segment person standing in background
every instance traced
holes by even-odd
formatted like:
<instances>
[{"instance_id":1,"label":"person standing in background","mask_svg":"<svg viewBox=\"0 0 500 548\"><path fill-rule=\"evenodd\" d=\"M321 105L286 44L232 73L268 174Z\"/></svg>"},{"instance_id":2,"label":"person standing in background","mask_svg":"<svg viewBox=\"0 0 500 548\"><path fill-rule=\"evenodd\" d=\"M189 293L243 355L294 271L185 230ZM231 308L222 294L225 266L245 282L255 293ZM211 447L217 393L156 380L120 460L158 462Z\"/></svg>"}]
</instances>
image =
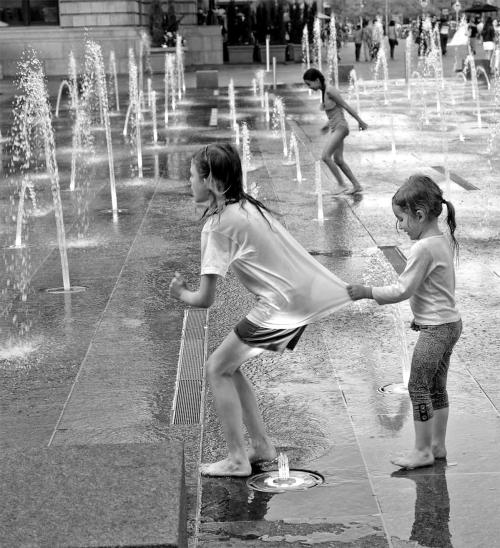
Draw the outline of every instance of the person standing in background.
<instances>
[{"instance_id":1,"label":"person standing in background","mask_svg":"<svg viewBox=\"0 0 500 548\"><path fill-rule=\"evenodd\" d=\"M360 55L363 42L363 30L361 26L361 24L358 24L354 32L355 54L355 58L356 62L360 62Z\"/></svg>"},{"instance_id":2,"label":"person standing in background","mask_svg":"<svg viewBox=\"0 0 500 548\"><path fill-rule=\"evenodd\" d=\"M396 28L394 20L390 20L387 33L389 42L390 50L390 57L393 61L394 57L394 50L396 45L398 45L398 41L397 37Z\"/></svg>"},{"instance_id":3,"label":"person standing in background","mask_svg":"<svg viewBox=\"0 0 500 548\"><path fill-rule=\"evenodd\" d=\"M488 17L484 25L482 32L483 48L486 56L491 62L491 60L495 46L495 30L493 24L492 18Z\"/></svg>"},{"instance_id":4,"label":"person standing in background","mask_svg":"<svg viewBox=\"0 0 500 548\"><path fill-rule=\"evenodd\" d=\"M367 63L371 58L372 39L372 35L373 29L371 21L366 22L368 23L364 23L363 30L363 45L364 59Z\"/></svg>"},{"instance_id":5,"label":"person standing in background","mask_svg":"<svg viewBox=\"0 0 500 548\"><path fill-rule=\"evenodd\" d=\"M442 18L440 26L440 43L442 55L446 55L448 38L449 32L449 25L447 20Z\"/></svg>"}]
</instances>

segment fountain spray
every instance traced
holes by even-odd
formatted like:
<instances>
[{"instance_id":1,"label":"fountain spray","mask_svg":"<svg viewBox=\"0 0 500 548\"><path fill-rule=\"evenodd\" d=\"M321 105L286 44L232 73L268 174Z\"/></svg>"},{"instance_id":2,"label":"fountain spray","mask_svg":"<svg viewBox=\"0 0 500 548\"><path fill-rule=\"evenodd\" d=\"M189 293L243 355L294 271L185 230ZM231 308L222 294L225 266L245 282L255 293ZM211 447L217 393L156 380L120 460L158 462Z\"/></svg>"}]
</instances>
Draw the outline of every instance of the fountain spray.
<instances>
[{"instance_id":1,"label":"fountain spray","mask_svg":"<svg viewBox=\"0 0 500 548\"><path fill-rule=\"evenodd\" d=\"M130 100L129 109L135 113L135 137L137 158L138 174L139 178L143 178L142 150L140 116L140 101L138 85L138 68L136 64L133 49L129 47L129 80Z\"/></svg>"},{"instance_id":2,"label":"fountain spray","mask_svg":"<svg viewBox=\"0 0 500 548\"><path fill-rule=\"evenodd\" d=\"M387 105L389 104L387 93L388 91L388 78L389 80L388 71L387 59L383 40L378 51L376 60L373 71L374 71L374 79L377 80L380 68L382 67L383 77L383 84L384 104Z\"/></svg>"},{"instance_id":3,"label":"fountain spray","mask_svg":"<svg viewBox=\"0 0 500 548\"><path fill-rule=\"evenodd\" d=\"M78 107L78 84L77 77L76 62L72 50L69 55L69 65L68 70L69 76L68 80L63 80L60 85L57 96L55 115L56 118L59 117L59 110L62 93L65 87L67 88L70 96L70 108L75 111Z\"/></svg>"},{"instance_id":4,"label":"fountain spray","mask_svg":"<svg viewBox=\"0 0 500 548\"><path fill-rule=\"evenodd\" d=\"M20 62L17 83L20 93L15 99L14 115L15 119L14 127L21 130L21 134L13 139L15 143L18 139L16 150L22 155L17 159L23 171L28 170L34 159L32 138L41 137L46 169L51 181L51 189L55 214L57 237L61 261L63 284L65 292L71 290L70 284L65 231L59 181L59 174L56 160L55 139L52 124L50 106L45 76L41 64L34 51L30 50L24 52ZM23 186L25 191L28 184L26 181ZM25 291L21 299L26 300Z\"/></svg>"},{"instance_id":5,"label":"fountain spray","mask_svg":"<svg viewBox=\"0 0 500 548\"><path fill-rule=\"evenodd\" d=\"M237 123L236 110L235 97L234 82L231 77L228 87L229 110L230 116L231 126L235 132L238 125Z\"/></svg>"},{"instance_id":6,"label":"fountain spray","mask_svg":"<svg viewBox=\"0 0 500 548\"><path fill-rule=\"evenodd\" d=\"M327 55L330 82L331 82L338 88L339 84L338 63L337 35L336 21L334 12L332 10L330 17L330 26L329 24L330 33L328 42Z\"/></svg>"},{"instance_id":7,"label":"fountain spray","mask_svg":"<svg viewBox=\"0 0 500 548\"><path fill-rule=\"evenodd\" d=\"M354 94L356 102L356 109L359 115L361 113L360 106L359 89L359 85L356 71L353 67L350 72L349 77L349 86L348 99L350 100L352 92Z\"/></svg>"},{"instance_id":8,"label":"fountain spray","mask_svg":"<svg viewBox=\"0 0 500 548\"><path fill-rule=\"evenodd\" d=\"M365 285L373 286L376 285L389 285L395 283L398 277L394 269L387 259L382 251L377 247L370 255L369 261L363 274L363 281ZM400 302L388 306L392 317L396 336L400 347L399 355L401 360L402 376L402 384L396 385L398 388L397 392L406 391L408 384L410 373L411 364L408 349L405 326L403 320Z\"/></svg>"},{"instance_id":9,"label":"fountain spray","mask_svg":"<svg viewBox=\"0 0 500 548\"><path fill-rule=\"evenodd\" d=\"M321 168L321 162L316 160L315 165L315 190L317 194L317 221L322 224L324 222L323 199L322 189Z\"/></svg>"},{"instance_id":10,"label":"fountain spray","mask_svg":"<svg viewBox=\"0 0 500 548\"><path fill-rule=\"evenodd\" d=\"M321 27L321 23L318 17L314 18L313 33L313 42L314 46L313 51L313 63L317 65L318 70L322 71L322 50Z\"/></svg>"},{"instance_id":11,"label":"fountain spray","mask_svg":"<svg viewBox=\"0 0 500 548\"><path fill-rule=\"evenodd\" d=\"M477 73L474 56L469 45L469 52L465 60L464 72L470 71L471 80L471 84L472 98L476 103L476 108L478 128L482 128L482 123L480 105L480 99L479 94L477 77Z\"/></svg>"},{"instance_id":12,"label":"fountain spray","mask_svg":"<svg viewBox=\"0 0 500 548\"><path fill-rule=\"evenodd\" d=\"M261 108L264 108L264 78L264 70L260 70L256 72L256 76L258 84L259 89L259 93L261 104Z\"/></svg>"},{"instance_id":13,"label":"fountain spray","mask_svg":"<svg viewBox=\"0 0 500 548\"><path fill-rule=\"evenodd\" d=\"M265 121L268 123L270 120L270 116L269 99L269 95L267 91L266 91L264 95L264 105L265 117Z\"/></svg>"},{"instance_id":14,"label":"fountain spray","mask_svg":"<svg viewBox=\"0 0 500 548\"><path fill-rule=\"evenodd\" d=\"M113 214L116 215L118 211L114 169L114 162L109 114L106 78L101 47L96 43L92 41L87 41L85 51L85 78L89 81L93 79L96 85L100 108L104 121L107 146L110 183L110 188ZM88 85L86 88L90 90L92 86Z\"/></svg>"},{"instance_id":15,"label":"fountain spray","mask_svg":"<svg viewBox=\"0 0 500 548\"><path fill-rule=\"evenodd\" d=\"M302 36L302 72L310 68L311 63L310 62L309 34L307 25L304 25Z\"/></svg>"},{"instance_id":16,"label":"fountain spray","mask_svg":"<svg viewBox=\"0 0 500 548\"><path fill-rule=\"evenodd\" d=\"M274 100L273 112L272 119L272 127L275 134L280 134L282 138L283 146L283 157L286 158L288 154L287 140L286 135L285 112L283 100L281 97L277 96Z\"/></svg>"},{"instance_id":17,"label":"fountain spray","mask_svg":"<svg viewBox=\"0 0 500 548\"><path fill-rule=\"evenodd\" d=\"M248 188L247 179L247 174L249 170L251 163L250 140L249 131L248 126L246 122L242 122L241 126L242 144L242 162L243 190L246 194Z\"/></svg>"},{"instance_id":18,"label":"fountain spray","mask_svg":"<svg viewBox=\"0 0 500 548\"><path fill-rule=\"evenodd\" d=\"M153 125L153 142L156 144L158 141L157 118L157 102L156 91L152 89L151 96L152 119Z\"/></svg>"},{"instance_id":19,"label":"fountain spray","mask_svg":"<svg viewBox=\"0 0 500 548\"><path fill-rule=\"evenodd\" d=\"M114 50L111 50L110 54L109 63L109 68L114 90L115 96L115 102L116 112L120 112L119 92L116 61L115 54Z\"/></svg>"}]
</instances>

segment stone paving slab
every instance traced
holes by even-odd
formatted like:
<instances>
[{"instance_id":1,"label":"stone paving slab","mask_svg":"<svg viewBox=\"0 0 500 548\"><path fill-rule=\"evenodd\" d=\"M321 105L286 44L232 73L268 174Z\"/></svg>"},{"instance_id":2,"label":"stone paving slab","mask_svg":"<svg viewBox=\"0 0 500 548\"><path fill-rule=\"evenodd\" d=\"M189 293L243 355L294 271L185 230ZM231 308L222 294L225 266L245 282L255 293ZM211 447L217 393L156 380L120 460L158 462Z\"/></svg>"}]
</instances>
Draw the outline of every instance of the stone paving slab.
<instances>
[{"instance_id":1,"label":"stone paving slab","mask_svg":"<svg viewBox=\"0 0 500 548\"><path fill-rule=\"evenodd\" d=\"M173 440L162 444L126 444L40 448L4 453L1 458L2 510L0 524L0 546L7 548L26 546L43 548L143 546L184 547L187 543L183 447L182 443Z\"/></svg>"}]
</instances>

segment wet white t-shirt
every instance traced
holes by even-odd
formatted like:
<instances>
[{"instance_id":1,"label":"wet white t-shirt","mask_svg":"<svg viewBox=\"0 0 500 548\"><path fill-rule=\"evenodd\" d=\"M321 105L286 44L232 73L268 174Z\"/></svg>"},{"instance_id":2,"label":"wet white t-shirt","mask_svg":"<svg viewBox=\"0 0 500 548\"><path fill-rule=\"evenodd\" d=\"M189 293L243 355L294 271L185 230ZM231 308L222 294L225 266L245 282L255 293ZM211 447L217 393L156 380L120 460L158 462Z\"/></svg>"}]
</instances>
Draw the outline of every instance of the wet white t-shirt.
<instances>
[{"instance_id":1,"label":"wet white t-shirt","mask_svg":"<svg viewBox=\"0 0 500 548\"><path fill-rule=\"evenodd\" d=\"M411 308L416 323L422 325L439 325L460 320L460 314L456 307L454 294L455 290L455 274L453 260L453 255L448 239L443 235L435 235L418 240L410 249L406 267L395 284L382 287L373 287L372 294L378 304L387 304L399 302L409 298Z\"/></svg>"},{"instance_id":2,"label":"wet white t-shirt","mask_svg":"<svg viewBox=\"0 0 500 548\"><path fill-rule=\"evenodd\" d=\"M210 217L204 225L201 236L201 274L215 274L224 277L230 267L244 286L257 297L257 304L246 317L258 326L275 329L289 329L307 324L324 317L350 302L345 283L312 257L275 218L264 211L265 219L253 204L246 202L243 207L238 203L228 205L221 214Z\"/></svg>"}]
</instances>

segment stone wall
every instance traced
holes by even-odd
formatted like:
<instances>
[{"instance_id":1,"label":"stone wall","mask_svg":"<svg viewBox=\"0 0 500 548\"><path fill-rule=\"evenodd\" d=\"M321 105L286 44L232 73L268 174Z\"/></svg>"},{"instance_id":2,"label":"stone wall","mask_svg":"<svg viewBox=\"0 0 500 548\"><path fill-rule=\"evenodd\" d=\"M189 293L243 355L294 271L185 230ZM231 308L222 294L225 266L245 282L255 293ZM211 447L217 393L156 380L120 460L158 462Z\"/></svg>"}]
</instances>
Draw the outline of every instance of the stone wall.
<instances>
[{"instance_id":1,"label":"stone wall","mask_svg":"<svg viewBox=\"0 0 500 548\"><path fill-rule=\"evenodd\" d=\"M82 27L109 26L123 26L140 25L140 3L136 0L110 0L106 1L80 0L60 0L60 24L61 28Z\"/></svg>"},{"instance_id":2,"label":"stone wall","mask_svg":"<svg viewBox=\"0 0 500 548\"><path fill-rule=\"evenodd\" d=\"M133 46L137 51L141 28L147 28L149 18L150 0L109 0L105 1L81 0L60 0L60 26L0 27L0 64L4 78L16 75L17 62L26 48L31 47L38 51L48 76L67 74L69 54L72 50L77 60L83 57L84 40L86 35L101 45L106 64L111 50L115 51L118 72L125 74L128 70L128 49ZM195 24L196 1L191 0L175 0L175 12L178 19L182 16L180 31L186 42L185 65L215 65L223 63L221 29L217 26L199 26Z\"/></svg>"}]
</instances>

